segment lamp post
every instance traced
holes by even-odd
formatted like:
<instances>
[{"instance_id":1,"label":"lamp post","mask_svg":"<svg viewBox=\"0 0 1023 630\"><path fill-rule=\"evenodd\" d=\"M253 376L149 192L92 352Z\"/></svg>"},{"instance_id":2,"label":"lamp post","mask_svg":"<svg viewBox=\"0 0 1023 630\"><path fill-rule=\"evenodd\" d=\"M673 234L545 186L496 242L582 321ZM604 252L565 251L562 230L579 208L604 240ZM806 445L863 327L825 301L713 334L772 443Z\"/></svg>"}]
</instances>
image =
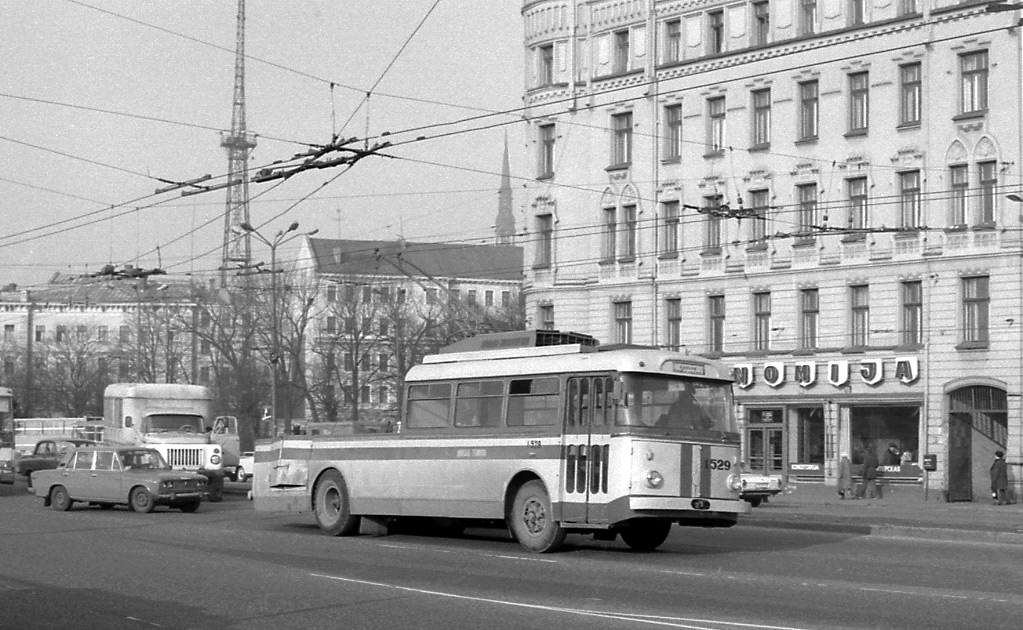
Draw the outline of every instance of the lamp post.
<instances>
[{"instance_id":1,"label":"lamp post","mask_svg":"<svg viewBox=\"0 0 1023 630\"><path fill-rule=\"evenodd\" d=\"M277 308L278 299L277 288L277 275L281 270L277 269L276 256L277 248L286 243L300 236L310 236L317 233L317 229L304 234L293 234L298 228L300 224L296 221L291 223L287 229L278 231L272 240L265 237L261 234L249 223L241 223L240 227L246 232L255 237L270 248L271 254L271 263L269 272L271 273L271 353L270 357L271 369L271 415L275 433L277 429L277 387L279 372L280 355L279 322ZM284 434L291 434L291 413L284 420Z\"/></svg>"}]
</instances>

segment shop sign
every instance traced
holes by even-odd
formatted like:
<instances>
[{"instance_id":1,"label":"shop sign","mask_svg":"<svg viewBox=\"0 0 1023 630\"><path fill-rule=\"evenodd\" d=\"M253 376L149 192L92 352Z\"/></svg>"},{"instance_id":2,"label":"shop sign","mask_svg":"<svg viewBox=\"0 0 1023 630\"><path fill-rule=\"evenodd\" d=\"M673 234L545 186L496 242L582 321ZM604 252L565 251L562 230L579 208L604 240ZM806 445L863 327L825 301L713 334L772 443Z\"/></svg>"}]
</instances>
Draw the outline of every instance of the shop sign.
<instances>
[{"instance_id":1,"label":"shop sign","mask_svg":"<svg viewBox=\"0 0 1023 630\"><path fill-rule=\"evenodd\" d=\"M789 467L791 472L822 472L822 468L821 464L811 463L792 463Z\"/></svg>"},{"instance_id":2,"label":"shop sign","mask_svg":"<svg viewBox=\"0 0 1023 630\"><path fill-rule=\"evenodd\" d=\"M834 387L841 387L849 384L854 374L864 383L871 386L879 385L884 381L886 373L886 362L879 358L864 359L856 362L845 360L828 361L827 366L827 382ZM896 357L888 361L888 366L894 376L899 382L908 385L919 379L919 361L917 357ZM773 388L777 388L784 384L786 379L786 363L781 361L770 361L762 364L759 370L764 383ZM802 387L809 387L817 381L817 363L812 361L799 361L792 364L792 379ZM757 366L751 363L733 365L733 373L736 384L743 390L755 385Z\"/></svg>"}]
</instances>

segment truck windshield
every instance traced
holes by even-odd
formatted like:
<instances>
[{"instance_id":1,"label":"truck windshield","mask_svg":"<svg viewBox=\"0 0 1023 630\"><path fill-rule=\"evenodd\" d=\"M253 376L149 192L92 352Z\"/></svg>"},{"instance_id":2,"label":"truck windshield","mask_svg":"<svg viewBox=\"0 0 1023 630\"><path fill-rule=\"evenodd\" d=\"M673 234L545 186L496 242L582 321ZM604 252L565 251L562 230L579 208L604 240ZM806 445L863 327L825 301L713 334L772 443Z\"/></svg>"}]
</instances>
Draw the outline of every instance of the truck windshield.
<instances>
[{"instance_id":1,"label":"truck windshield","mask_svg":"<svg viewBox=\"0 0 1023 630\"><path fill-rule=\"evenodd\" d=\"M154 469L161 470L170 468L158 451L148 450L122 451L120 454L122 465L126 470L133 469Z\"/></svg>"},{"instance_id":2,"label":"truck windshield","mask_svg":"<svg viewBox=\"0 0 1023 630\"><path fill-rule=\"evenodd\" d=\"M731 384L666 376L626 374L622 376L623 386L623 413L619 414L617 423L637 427L653 427L675 431L706 431L733 432L737 430L733 412Z\"/></svg>"},{"instance_id":3,"label":"truck windshield","mask_svg":"<svg viewBox=\"0 0 1023 630\"><path fill-rule=\"evenodd\" d=\"M204 429L202 416L191 414L154 414L146 417L145 421L144 432L149 433L177 432L196 433L202 433Z\"/></svg>"}]
</instances>

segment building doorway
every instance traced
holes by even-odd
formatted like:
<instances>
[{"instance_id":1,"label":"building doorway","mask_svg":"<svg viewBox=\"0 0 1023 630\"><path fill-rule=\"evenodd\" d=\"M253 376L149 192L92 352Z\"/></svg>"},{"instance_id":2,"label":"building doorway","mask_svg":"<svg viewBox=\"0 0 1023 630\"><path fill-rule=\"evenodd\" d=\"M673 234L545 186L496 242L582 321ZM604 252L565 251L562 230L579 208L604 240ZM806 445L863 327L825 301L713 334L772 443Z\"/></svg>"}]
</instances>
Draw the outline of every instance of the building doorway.
<instances>
[{"instance_id":1,"label":"building doorway","mask_svg":"<svg viewBox=\"0 0 1023 630\"><path fill-rule=\"evenodd\" d=\"M785 468L785 435L783 419L783 409L763 409L751 410L749 425L746 432L746 462L748 469L752 472L763 474L784 474Z\"/></svg>"},{"instance_id":2,"label":"building doorway","mask_svg":"<svg viewBox=\"0 0 1023 630\"><path fill-rule=\"evenodd\" d=\"M971 386L954 390L949 393L948 470L948 501L972 501L975 496L987 496L989 478L987 474L987 468L995 450L1005 450L1008 438L1008 414L1006 393L1002 389L986 386Z\"/></svg>"}]
</instances>

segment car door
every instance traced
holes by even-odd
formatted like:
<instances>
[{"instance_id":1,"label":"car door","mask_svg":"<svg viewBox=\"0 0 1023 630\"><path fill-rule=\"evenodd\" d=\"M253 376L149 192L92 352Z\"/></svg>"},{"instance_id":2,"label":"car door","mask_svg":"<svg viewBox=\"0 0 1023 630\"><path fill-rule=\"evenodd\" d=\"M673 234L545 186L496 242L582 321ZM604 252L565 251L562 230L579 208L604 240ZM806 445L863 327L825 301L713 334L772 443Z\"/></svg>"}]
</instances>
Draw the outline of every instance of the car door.
<instances>
[{"instance_id":1,"label":"car door","mask_svg":"<svg viewBox=\"0 0 1023 630\"><path fill-rule=\"evenodd\" d=\"M65 486L72 500L80 500L88 497L93 463L95 458L95 451L90 450L76 452L72 459L62 471L60 483Z\"/></svg>"},{"instance_id":2,"label":"car door","mask_svg":"<svg viewBox=\"0 0 1023 630\"><path fill-rule=\"evenodd\" d=\"M98 500L112 502L126 500L121 491L121 473L118 459L113 451L102 450L97 452L93 471L91 473L90 491L92 494L91 498Z\"/></svg>"}]
</instances>

